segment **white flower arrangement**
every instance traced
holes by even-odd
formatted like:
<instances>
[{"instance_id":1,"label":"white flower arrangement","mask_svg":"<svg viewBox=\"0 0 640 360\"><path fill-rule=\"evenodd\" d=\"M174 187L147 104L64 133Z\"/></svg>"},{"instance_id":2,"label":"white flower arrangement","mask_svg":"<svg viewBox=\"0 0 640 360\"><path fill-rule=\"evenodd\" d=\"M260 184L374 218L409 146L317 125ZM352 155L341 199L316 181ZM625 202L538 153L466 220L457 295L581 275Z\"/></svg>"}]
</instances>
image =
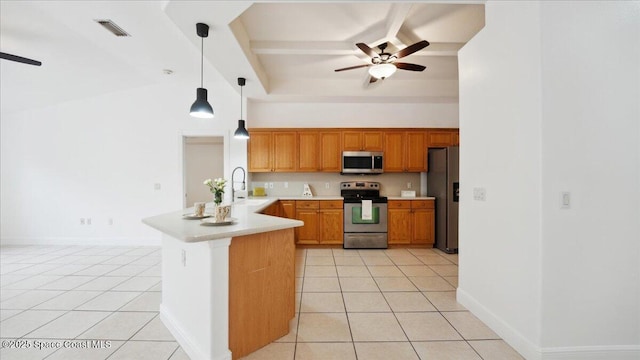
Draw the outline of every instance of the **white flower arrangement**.
<instances>
[{"instance_id":1,"label":"white flower arrangement","mask_svg":"<svg viewBox=\"0 0 640 360\"><path fill-rule=\"evenodd\" d=\"M211 179L206 179L202 184L209 186L210 190L214 195L214 201L217 206L222 202L222 198L224 193L227 180L222 178L217 178L213 180Z\"/></svg>"}]
</instances>

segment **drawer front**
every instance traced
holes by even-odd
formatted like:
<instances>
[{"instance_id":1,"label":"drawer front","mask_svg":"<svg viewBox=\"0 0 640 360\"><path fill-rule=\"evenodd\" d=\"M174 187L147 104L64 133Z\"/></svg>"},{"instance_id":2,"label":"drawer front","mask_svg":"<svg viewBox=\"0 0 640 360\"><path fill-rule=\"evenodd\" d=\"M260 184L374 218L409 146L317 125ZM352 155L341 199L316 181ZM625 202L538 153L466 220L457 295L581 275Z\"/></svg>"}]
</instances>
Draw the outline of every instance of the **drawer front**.
<instances>
[{"instance_id":1,"label":"drawer front","mask_svg":"<svg viewBox=\"0 0 640 360\"><path fill-rule=\"evenodd\" d=\"M410 209L411 207L411 202L407 200L389 200L388 203L388 208L391 209Z\"/></svg>"},{"instance_id":2,"label":"drawer front","mask_svg":"<svg viewBox=\"0 0 640 360\"><path fill-rule=\"evenodd\" d=\"M320 202L319 200L319 205L320 209L342 209L343 207L343 202L340 200L321 200Z\"/></svg>"},{"instance_id":3,"label":"drawer front","mask_svg":"<svg viewBox=\"0 0 640 360\"><path fill-rule=\"evenodd\" d=\"M434 207L434 203L436 203L432 200L415 200L411 202L412 209L433 209Z\"/></svg>"},{"instance_id":4,"label":"drawer front","mask_svg":"<svg viewBox=\"0 0 640 360\"><path fill-rule=\"evenodd\" d=\"M296 202L296 208L299 209L318 209L319 207L319 201L299 200L297 201Z\"/></svg>"}]
</instances>

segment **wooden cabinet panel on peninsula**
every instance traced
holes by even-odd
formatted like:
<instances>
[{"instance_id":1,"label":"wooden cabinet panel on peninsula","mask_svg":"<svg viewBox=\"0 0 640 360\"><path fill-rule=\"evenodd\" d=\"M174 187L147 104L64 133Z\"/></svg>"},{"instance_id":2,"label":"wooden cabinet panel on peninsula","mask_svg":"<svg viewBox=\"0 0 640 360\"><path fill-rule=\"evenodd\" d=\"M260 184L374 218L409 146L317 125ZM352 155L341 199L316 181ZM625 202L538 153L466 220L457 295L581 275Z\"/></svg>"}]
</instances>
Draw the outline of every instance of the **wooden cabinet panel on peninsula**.
<instances>
[{"instance_id":1,"label":"wooden cabinet panel on peninsula","mask_svg":"<svg viewBox=\"0 0 640 360\"><path fill-rule=\"evenodd\" d=\"M300 220L304 222L304 226L296 228L296 244L342 244L343 240L343 206L341 200L300 200L296 202L296 219Z\"/></svg>"},{"instance_id":2,"label":"wooden cabinet panel on peninsula","mask_svg":"<svg viewBox=\"0 0 640 360\"><path fill-rule=\"evenodd\" d=\"M384 172L423 172L427 170L426 154L427 148L425 141L425 131L390 131L384 134Z\"/></svg>"},{"instance_id":3,"label":"wooden cabinet panel on peninsula","mask_svg":"<svg viewBox=\"0 0 640 360\"><path fill-rule=\"evenodd\" d=\"M297 163L295 154L297 153L297 139L296 132L290 131L286 131L260 132L251 132L248 142L248 154L249 172L274 172L278 171L285 172L291 172L296 171Z\"/></svg>"},{"instance_id":4,"label":"wooden cabinet panel on peninsula","mask_svg":"<svg viewBox=\"0 0 640 360\"><path fill-rule=\"evenodd\" d=\"M388 240L389 244L411 244L433 246L434 238L434 200L389 200L388 205Z\"/></svg>"},{"instance_id":5,"label":"wooden cabinet panel on peninsula","mask_svg":"<svg viewBox=\"0 0 640 360\"><path fill-rule=\"evenodd\" d=\"M343 147L343 151L383 151L383 131L370 131L354 130L352 131L342 131Z\"/></svg>"}]
</instances>

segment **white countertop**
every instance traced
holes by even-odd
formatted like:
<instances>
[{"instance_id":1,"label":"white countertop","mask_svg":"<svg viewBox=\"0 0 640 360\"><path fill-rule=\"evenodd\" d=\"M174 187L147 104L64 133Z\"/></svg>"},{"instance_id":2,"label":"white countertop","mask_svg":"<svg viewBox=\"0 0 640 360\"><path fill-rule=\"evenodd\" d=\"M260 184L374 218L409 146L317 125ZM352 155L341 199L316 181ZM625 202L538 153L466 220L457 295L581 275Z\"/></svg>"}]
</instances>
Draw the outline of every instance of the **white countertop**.
<instances>
[{"instance_id":1,"label":"white countertop","mask_svg":"<svg viewBox=\"0 0 640 360\"><path fill-rule=\"evenodd\" d=\"M302 226L305 225L302 221L265 215L258 213L279 199L275 198L262 198L241 200L233 204L230 216L238 220L233 224L221 226L213 226L201 225L201 220L187 220L183 218L183 214L189 214L194 212L193 208L173 212L146 218L141 221L151 227L175 238L187 242L196 242L213 240L273 231ZM205 213L212 213L214 204L208 202Z\"/></svg>"},{"instance_id":2,"label":"white countertop","mask_svg":"<svg viewBox=\"0 0 640 360\"><path fill-rule=\"evenodd\" d=\"M388 200L435 200L435 197L425 196L408 197L394 196L387 196Z\"/></svg>"}]
</instances>

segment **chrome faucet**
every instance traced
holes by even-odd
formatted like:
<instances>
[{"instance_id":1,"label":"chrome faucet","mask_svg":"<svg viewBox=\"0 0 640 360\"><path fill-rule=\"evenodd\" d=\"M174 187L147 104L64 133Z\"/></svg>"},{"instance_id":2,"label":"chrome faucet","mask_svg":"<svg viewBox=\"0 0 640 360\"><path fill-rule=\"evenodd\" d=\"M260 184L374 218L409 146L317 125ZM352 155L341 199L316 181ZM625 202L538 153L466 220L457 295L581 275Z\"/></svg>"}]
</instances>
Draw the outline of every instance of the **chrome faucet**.
<instances>
[{"instance_id":1,"label":"chrome faucet","mask_svg":"<svg viewBox=\"0 0 640 360\"><path fill-rule=\"evenodd\" d=\"M245 190L246 188L246 181L245 183L246 177L246 172L243 167L237 166L232 172L231 182L232 198L232 202L235 202L235 188L234 175L236 171L236 170L240 169L243 173L242 184L241 190Z\"/></svg>"}]
</instances>

